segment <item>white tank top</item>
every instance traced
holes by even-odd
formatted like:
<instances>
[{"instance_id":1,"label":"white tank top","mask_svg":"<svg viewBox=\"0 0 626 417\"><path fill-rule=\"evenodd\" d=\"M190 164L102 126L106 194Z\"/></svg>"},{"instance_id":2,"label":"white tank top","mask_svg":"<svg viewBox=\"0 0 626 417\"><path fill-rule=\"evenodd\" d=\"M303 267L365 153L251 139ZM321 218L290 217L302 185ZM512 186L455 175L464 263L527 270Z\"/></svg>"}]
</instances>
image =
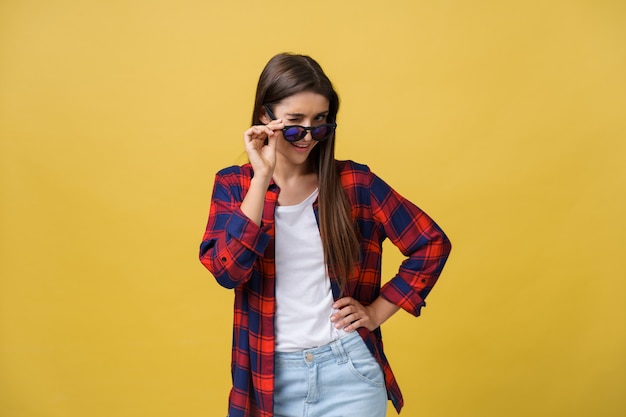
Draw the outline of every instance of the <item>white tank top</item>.
<instances>
[{"instance_id":1,"label":"white tank top","mask_svg":"<svg viewBox=\"0 0 626 417\"><path fill-rule=\"evenodd\" d=\"M329 278L324 260L321 238L313 209L313 205L318 195L317 188L309 197L299 204L291 206L276 206L275 218L276 301L275 328L275 350L279 352L292 352L327 344L345 335L345 331L335 329L329 318L334 311L332 307L333 297Z\"/></svg>"}]
</instances>

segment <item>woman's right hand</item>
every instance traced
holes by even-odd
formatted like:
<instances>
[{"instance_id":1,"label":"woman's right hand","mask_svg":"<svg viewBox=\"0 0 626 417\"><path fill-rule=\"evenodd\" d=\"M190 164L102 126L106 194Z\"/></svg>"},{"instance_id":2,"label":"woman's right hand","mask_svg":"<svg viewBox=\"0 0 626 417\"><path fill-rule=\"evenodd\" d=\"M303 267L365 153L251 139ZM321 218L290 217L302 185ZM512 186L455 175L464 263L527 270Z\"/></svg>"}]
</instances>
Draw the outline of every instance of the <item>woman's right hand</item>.
<instances>
[{"instance_id":1,"label":"woman's right hand","mask_svg":"<svg viewBox=\"0 0 626 417\"><path fill-rule=\"evenodd\" d=\"M268 125L255 125L251 127L244 132L244 136L245 148L256 177L265 179L269 182L273 174L276 163L276 148L277 132L285 126L281 119L271 121Z\"/></svg>"}]
</instances>

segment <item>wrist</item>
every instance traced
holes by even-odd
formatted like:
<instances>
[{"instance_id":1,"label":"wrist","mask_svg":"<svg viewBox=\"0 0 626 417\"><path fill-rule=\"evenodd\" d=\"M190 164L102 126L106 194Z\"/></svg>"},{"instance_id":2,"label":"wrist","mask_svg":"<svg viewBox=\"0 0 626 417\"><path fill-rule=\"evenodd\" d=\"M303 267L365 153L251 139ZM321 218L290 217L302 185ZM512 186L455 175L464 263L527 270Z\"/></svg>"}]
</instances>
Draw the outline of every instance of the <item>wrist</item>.
<instances>
[{"instance_id":1,"label":"wrist","mask_svg":"<svg viewBox=\"0 0 626 417\"><path fill-rule=\"evenodd\" d=\"M372 331L379 327L383 323L380 323L379 315L376 308L373 304L367 306L363 306L367 312L367 316L369 319L369 321L365 327L367 327L369 331Z\"/></svg>"},{"instance_id":2,"label":"wrist","mask_svg":"<svg viewBox=\"0 0 626 417\"><path fill-rule=\"evenodd\" d=\"M263 191L267 189L270 183L272 178L271 174L260 174L255 172L255 174L252 178L250 182L250 188L254 188L258 187L263 189Z\"/></svg>"},{"instance_id":3,"label":"wrist","mask_svg":"<svg viewBox=\"0 0 626 417\"><path fill-rule=\"evenodd\" d=\"M370 315L373 323L376 327L375 328L379 327L398 311L400 308L396 305L379 296L369 307Z\"/></svg>"}]
</instances>

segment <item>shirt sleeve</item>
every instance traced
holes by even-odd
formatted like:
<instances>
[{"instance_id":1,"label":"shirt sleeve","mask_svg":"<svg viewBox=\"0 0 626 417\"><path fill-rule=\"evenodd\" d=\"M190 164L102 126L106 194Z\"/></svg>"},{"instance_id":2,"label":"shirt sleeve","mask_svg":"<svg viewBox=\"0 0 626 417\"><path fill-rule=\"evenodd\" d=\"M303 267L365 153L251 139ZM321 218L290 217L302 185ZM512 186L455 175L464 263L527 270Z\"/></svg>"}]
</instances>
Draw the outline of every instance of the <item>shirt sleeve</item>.
<instances>
[{"instance_id":1,"label":"shirt sleeve","mask_svg":"<svg viewBox=\"0 0 626 417\"><path fill-rule=\"evenodd\" d=\"M415 205L403 197L378 177L372 173L371 194L371 202L374 216L384 229L386 235L399 249L407 258L401 264L398 273L381 288L381 296L387 300L416 316L420 316L421 308L425 306L425 299L435 284L448 258L451 248L450 240L433 220Z\"/></svg>"},{"instance_id":2,"label":"shirt sleeve","mask_svg":"<svg viewBox=\"0 0 626 417\"><path fill-rule=\"evenodd\" d=\"M234 288L248 281L252 274L257 258L262 256L270 240L270 236L251 220L241 211L240 206L243 199L243 188L241 184L242 177L230 171L222 171L216 175L207 225L200 248L200 261L214 276L219 284L227 288Z\"/></svg>"}]
</instances>

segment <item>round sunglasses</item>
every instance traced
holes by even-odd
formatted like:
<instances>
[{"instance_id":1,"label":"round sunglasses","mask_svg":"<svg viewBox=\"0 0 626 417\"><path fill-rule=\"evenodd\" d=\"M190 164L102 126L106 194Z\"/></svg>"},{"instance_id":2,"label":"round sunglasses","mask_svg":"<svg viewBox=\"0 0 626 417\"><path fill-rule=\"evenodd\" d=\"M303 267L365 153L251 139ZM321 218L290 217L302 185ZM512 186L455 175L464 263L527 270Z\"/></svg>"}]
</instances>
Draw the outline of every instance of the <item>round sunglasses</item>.
<instances>
[{"instance_id":1,"label":"round sunglasses","mask_svg":"<svg viewBox=\"0 0 626 417\"><path fill-rule=\"evenodd\" d=\"M328 139L338 125L335 123L328 123L320 125L307 127L298 125L285 126L282 130L284 139L290 142L295 142L303 139L310 130L312 139L316 141L323 141ZM273 120L277 119L267 105L263 105L269 117Z\"/></svg>"}]
</instances>

